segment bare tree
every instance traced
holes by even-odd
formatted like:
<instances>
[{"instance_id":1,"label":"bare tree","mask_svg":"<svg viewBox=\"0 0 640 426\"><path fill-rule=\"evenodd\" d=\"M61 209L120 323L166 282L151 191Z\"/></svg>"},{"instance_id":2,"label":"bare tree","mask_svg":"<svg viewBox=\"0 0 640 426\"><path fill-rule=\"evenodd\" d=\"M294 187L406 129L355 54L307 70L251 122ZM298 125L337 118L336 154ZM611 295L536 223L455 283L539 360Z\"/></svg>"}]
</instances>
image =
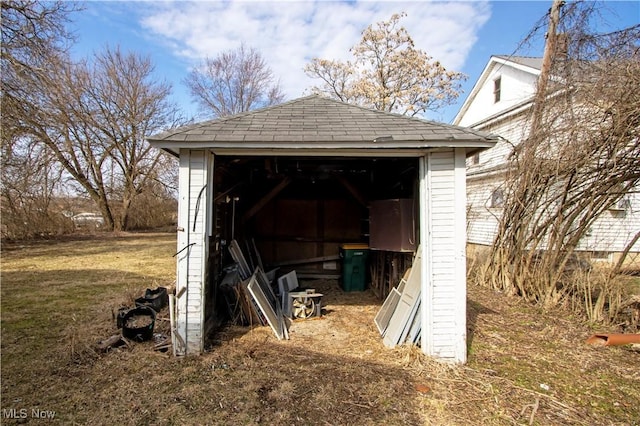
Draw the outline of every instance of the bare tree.
<instances>
[{"instance_id":1,"label":"bare tree","mask_svg":"<svg viewBox=\"0 0 640 426\"><path fill-rule=\"evenodd\" d=\"M57 235L74 231L71 219L64 215L60 198L55 195L64 192L64 186L63 172L51 154L42 146L33 143L27 138L20 138L9 144L2 144L2 167L1 171L2 181L0 188L2 216L2 237L12 239L25 239L43 236Z\"/></svg>"},{"instance_id":2,"label":"bare tree","mask_svg":"<svg viewBox=\"0 0 640 426\"><path fill-rule=\"evenodd\" d=\"M619 291L606 282L591 289L583 286L590 281L577 279L570 273L575 266L575 250L599 217L625 195L637 190L640 179L640 25L607 34L594 32L589 20L596 17L596 4L589 2L570 3L560 12L560 2L554 2L559 37L554 30L548 34L550 39L559 38L548 59L549 71L543 74L547 81L539 86L544 92L538 95L531 119L532 126L528 138L514 150L505 181L505 204L496 239L488 264L489 279L493 286L545 305L553 305L582 298L581 308L593 319L613 319L620 296Z\"/></svg>"},{"instance_id":3,"label":"bare tree","mask_svg":"<svg viewBox=\"0 0 640 426\"><path fill-rule=\"evenodd\" d=\"M314 58L305 68L305 73L312 78L321 80L321 85L312 87L312 92L324 94L342 101L357 104L383 111L395 112L412 116L441 108L454 102L460 93L461 83L466 77L460 73L448 70L438 61L434 60L422 50L416 48L412 39L405 28L399 25L399 21L406 14L394 14L390 20L371 25L363 31L361 41L350 50L355 60L343 62L334 60Z\"/></svg>"},{"instance_id":4,"label":"bare tree","mask_svg":"<svg viewBox=\"0 0 640 426\"><path fill-rule=\"evenodd\" d=\"M70 14L78 10L78 4L63 1L47 2L27 0L0 1L2 15L1 72L2 132L1 140L2 154L1 177L3 237L22 238L62 232L68 229L70 223L53 208L54 194L61 190L62 172L49 151L35 143L29 133L25 131L21 114L23 103L27 102L31 84L50 69L50 63L59 61L74 38L64 29Z\"/></svg>"},{"instance_id":5,"label":"bare tree","mask_svg":"<svg viewBox=\"0 0 640 426\"><path fill-rule=\"evenodd\" d=\"M163 130L175 124L177 109L168 102L170 85L152 80L153 66L149 58L134 54L124 54L118 49L105 49L102 53L96 54L92 62L51 61L46 71L25 79L24 100L15 107L16 126L21 133L46 146L57 161L74 180L80 191L84 191L96 204L104 218L107 229L127 230L131 201L142 191L148 180L157 178L155 169L162 154L151 148L145 140L146 135Z\"/></svg>"},{"instance_id":6,"label":"bare tree","mask_svg":"<svg viewBox=\"0 0 640 426\"><path fill-rule=\"evenodd\" d=\"M217 117L227 116L257 108L269 106L280 103L284 100L285 96L273 73L262 56L256 49L247 47L243 44L238 49L225 51L214 58L207 58L201 67L193 70L184 81L190 90L193 97L205 112L210 113Z\"/></svg>"}]
</instances>

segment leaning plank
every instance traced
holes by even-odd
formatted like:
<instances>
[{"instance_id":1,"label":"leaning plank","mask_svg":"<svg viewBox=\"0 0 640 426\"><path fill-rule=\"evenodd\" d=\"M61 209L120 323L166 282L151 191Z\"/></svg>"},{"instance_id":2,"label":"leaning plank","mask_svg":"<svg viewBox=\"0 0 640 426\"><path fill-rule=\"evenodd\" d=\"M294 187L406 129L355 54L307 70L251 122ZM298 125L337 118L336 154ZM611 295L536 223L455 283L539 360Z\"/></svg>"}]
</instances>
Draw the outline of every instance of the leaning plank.
<instances>
[{"instance_id":1,"label":"leaning plank","mask_svg":"<svg viewBox=\"0 0 640 426\"><path fill-rule=\"evenodd\" d=\"M276 313L278 320L278 325L281 330L283 334L284 339L289 340L289 336L287 319L286 318L283 313L282 308L279 303L278 305L277 303L276 309Z\"/></svg>"},{"instance_id":2,"label":"leaning plank","mask_svg":"<svg viewBox=\"0 0 640 426\"><path fill-rule=\"evenodd\" d=\"M383 336L389 324L389 322L396 308L402 294L395 288L393 288L385 300L381 308L375 317L374 321L382 337Z\"/></svg>"},{"instance_id":3,"label":"leaning plank","mask_svg":"<svg viewBox=\"0 0 640 426\"><path fill-rule=\"evenodd\" d=\"M234 261L238 264L240 275L243 280L248 279L251 275L251 269L248 264L243 254L241 249L236 240L231 240L229 247L229 251Z\"/></svg>"},{"instance_id":4,"label":"leaning plank","mask_svg":"<svg viewBox=\"0 0 640 426\"><path fill-rule=\"evenodd\" d=\"M279 319L278 315L271 306L258 281L255 273L251 278L247 286L249 292L256 303L264 315L267 321L277 338L281 341L284 337L282 327L281 314Z\"/></svg>"},{"instance_id":5,"label":"leaning plank","mask_svg":"<svg viewBox=\"0 0 640 426\"><path fill-rule=\"evenodd\" d=\"M401 339L403 332L406 338L405 328L413 321L412 314L415 315L417 302L420 300L421 288L421 269L419 266L421 262L421 249L419 245L412 265L417 265L412 268L397 306L389 322L383 341L386 346L392 348L401 343Z\"/></svg>"}]
</instances>

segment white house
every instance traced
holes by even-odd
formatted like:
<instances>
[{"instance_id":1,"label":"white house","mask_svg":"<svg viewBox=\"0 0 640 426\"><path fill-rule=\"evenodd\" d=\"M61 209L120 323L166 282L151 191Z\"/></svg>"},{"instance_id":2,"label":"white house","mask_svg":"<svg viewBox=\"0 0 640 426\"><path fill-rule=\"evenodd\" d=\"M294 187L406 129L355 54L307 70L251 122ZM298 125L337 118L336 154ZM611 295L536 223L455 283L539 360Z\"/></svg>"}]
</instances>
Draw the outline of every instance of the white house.
<instances>
[{"instance_id":1,"label":"white house","mask_svg":"<svg viewBox=\"0 0 640 426\"><path fill-rule=\"evenodd\" d=\"M453 124L500 135L502 139L492 148L467 158L467 207L468 219L467 238L469 243L488 246L493 243L501 213L503 173L507 158L514 148L528 135L534 96L543 58L523 57L492 56L454 120ZM640 228L640 196L637 192L627 194L618 204L601 215L591 228L591 232L580 241L577 250L590 253L592 259L613 261L616 254L623 250ZM633 247L632 252L640 252L640 241Z\"/></svg>"},{"instance_id":2,"label":"white house","mask_svg":"<svg viewBox=\"0 0 640 426\"><path fill-rule=\"evenodd\" d=\"M185 344L178 352L182 354L200 353L216 308L215 301L221 269L228 260L228 241L242 236L254 238L265 265L299 257L323 257L337 255L341 243L368 243L368 204L375 200L411 198L417 207L417 234L422 250L420 267L422 318L421 348L424 352L441 359L456 362L466 362L466 289L465 242L466 158L495 144L495 138L474 130L366 109L317 96L309 96L268 108L179 128L148 138L150 144L180 157L177 274L177 332Z\"/></svg>"}]
</instances>

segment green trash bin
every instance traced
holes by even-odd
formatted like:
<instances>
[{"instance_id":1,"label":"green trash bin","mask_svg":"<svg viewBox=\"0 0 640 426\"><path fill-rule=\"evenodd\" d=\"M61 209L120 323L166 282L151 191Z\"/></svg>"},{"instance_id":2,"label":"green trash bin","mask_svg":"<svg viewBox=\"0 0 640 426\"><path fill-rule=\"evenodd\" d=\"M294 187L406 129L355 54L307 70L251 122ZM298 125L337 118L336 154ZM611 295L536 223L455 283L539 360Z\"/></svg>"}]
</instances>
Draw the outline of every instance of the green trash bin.
<instances>
[{"instance_id":1,"label":"green trash bin","mask_svg":"<svg viewBox=\"0 0 640 426\"><path fill-rule=\"evenodd\" d=\"M342 289L347 292L356 291L364 291L367 285L368 267L369 248L367 244L344 244L340 246L340 256L342 260Z\"/></svg>"}]
</instances>

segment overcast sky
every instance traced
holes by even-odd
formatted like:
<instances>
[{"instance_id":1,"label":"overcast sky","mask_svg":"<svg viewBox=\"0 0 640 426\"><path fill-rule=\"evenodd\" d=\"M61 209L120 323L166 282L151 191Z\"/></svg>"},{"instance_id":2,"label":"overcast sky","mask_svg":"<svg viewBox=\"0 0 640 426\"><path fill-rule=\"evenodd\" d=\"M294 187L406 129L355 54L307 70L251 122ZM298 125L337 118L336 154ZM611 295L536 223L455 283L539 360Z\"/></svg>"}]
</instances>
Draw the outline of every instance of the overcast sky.
<instances>
[{"instance_id":1,"label":"overcast sky","mask_svg":"<svg viewBox=\"0 0 640 426\"><path fill-rule=\"evenodd\" d=\"M83 56L109 45L150 55L156 66L157 77L172 82L175 100L189 116L198 113L183 82L189 71L206 57L214 57L222 51L235 48L243 43L260 51L280 81L289 100L308 94L305 90L317 83L304 74L302 67L313 58L349 59L349 48L359 41L361 32L370 24L389 19L393 13L405 12L407 16L400 22L406 27L417 46L452 70L463 72L470 77L457 104L427 118L450 122L492 54L512 54L538 56L542 55L543 41L540 36L527 46L519 46L520 41L537 25L547 25L545 16L552 1L455 1L445 2L411 1L212 1L124 1L86 2L86 10L75 15L73 26L78 37L76 55ZM607 2L611 12L612 27L623 28L640 22L640 1Z\"/></svg>"}]
</instances>

